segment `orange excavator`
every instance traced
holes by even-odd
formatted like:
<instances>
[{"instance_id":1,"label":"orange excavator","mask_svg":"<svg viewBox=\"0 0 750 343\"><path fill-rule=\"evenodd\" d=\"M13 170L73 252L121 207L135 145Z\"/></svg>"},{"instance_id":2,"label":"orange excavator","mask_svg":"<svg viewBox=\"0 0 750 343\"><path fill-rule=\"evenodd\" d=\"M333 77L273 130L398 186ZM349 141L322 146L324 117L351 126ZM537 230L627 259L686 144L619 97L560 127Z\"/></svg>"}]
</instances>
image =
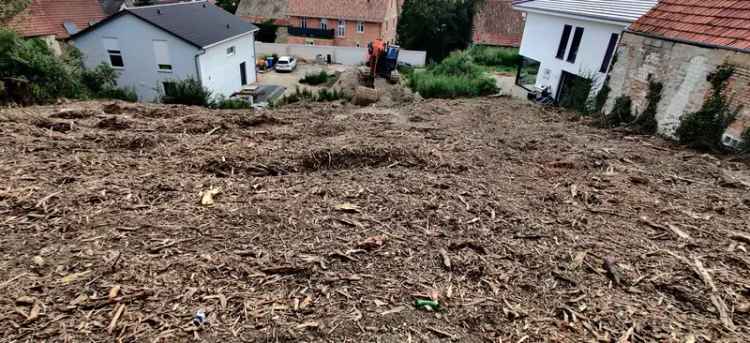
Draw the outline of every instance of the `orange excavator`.
<instances>
[{"instance_id":1,"label":"orange excavator","mask_svg":"<svg viewBox=\"0 0 750 343\"><path fill-rule=\"evenodd\" d=\"M368 44L367 70L362 69L360 74L363 84L367 87L374 88L374 82L376 77L380 76L392 83L397 83L401 79L397 69L400 47L396 45L385 43L382 39L378 39Z\"/></svg>"}]
</instances>

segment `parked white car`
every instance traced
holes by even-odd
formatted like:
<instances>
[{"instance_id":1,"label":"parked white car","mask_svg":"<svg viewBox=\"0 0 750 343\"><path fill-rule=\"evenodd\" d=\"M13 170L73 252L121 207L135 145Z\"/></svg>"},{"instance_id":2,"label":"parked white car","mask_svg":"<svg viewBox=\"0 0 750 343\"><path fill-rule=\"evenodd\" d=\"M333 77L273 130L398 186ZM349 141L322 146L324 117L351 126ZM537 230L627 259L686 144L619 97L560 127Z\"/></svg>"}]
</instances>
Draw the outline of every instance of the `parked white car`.
<instances>
[{"instance_id":1,"label":"parked white car","mask_svg":"<svg viewBox=\"0 0 750 343\"><path fill-rule=\"evenodd\" d=\"M276 63L275 69L279 72L285 71L288 72L293 72L297 65L297 61L295 58L288 56L281 56L283 57L279 57L278 61Z\"/></svg>"}]
</instances>

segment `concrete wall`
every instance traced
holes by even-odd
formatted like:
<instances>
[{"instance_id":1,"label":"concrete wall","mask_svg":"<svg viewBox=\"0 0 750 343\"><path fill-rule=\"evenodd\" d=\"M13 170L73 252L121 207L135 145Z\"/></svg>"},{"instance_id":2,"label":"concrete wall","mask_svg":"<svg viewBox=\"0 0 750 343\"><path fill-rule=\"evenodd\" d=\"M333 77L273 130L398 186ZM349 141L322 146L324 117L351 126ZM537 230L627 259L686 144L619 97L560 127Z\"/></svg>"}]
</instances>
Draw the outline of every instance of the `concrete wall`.
<instances>
[{"instance_id":1,"label":"concrete wall","mask_svg":"<svg viewBox=\"0 0 750 343\"><path fill-rule=\"evenodd\" d=\"M330 54L334 63L348 65L359 65L365 63L367 58L367 47L357 48L353 47L323 46L321 45L311 46L296 44L277 44L256 42L256 51L258 56L275 54L280 55L288 55L311 61L315 60L318 55L326 56ZM415 66L421 66L425 65L426 59L426 51L402 50L400 52L399 61L408 63Z\"/></svg>"},{"instance_id":2,"label":"concrete wall","mask_svg":"<svg viewBox=\"0 0 750 343\"><path fill-rule=\"evenodd\" d=\"M126 15L115 19L100 27L74 39L73 44L79 48L84 55L84 66L88 69L94 68L102 63L110 64L109 56L104 46L104 38L116 38L123 57L124 68L117 68L119 76L117 81L118 86L133 87L138 95L140 101L153 101L159 98L162 87L162 82L176 79L197 78L197 70L194 57L200 52L198 48L146 22L131 15ZM154 51L153 40L161 40L167 42L171 62L173 69L167 72L158 70Z\"/></svg>"},{"instance_id":3,"label":"concrete wall","mask_svg":"<svg viewBox=\"0 0 750 343\"><path fill-rule=\"evenodd\" d=\"M206 48L205 53L199 56L198 61L200 68L200 75L203 86L211 90L214 94L228 97L242 88L241 81L240 64L244 62L247 78L247 85L256 82L254 35L250 33L225 42ZM227 48L234 47L235 51L234 55L227 55Z\"/></svg>"},{"instance_id":4,"label":"concrete wall","mask_svg":"<svg viewBox=\"0 0 750 343\"><path fill-rule=\"evenodd\" d=\"M526 23L520 50L521 55L535 60L541 63L536 83L536 87L543 88L549 86L556 95L563 70L581 76L593 76L597 84L594 87L596 91L606 75L599 72L612 33L620 34L626 27L622 24L606 23L535 13L527 13ZM572 44L573 36L576 27L583 27L584 31L575 63L570 63L565 60ZM556 55L565 24L573 26L569 39L564 59L557 59Z\"/></svg>"},{"instance_id":5,"label":"concrete wall","mask_svg":"<svg viewBox=\"0 0 750 343\"><path fill-rule=\"evenodd\" d=\"M683 114L698 110L711 90L706 76L724 64L733 65L736 71L730 82L728 91L733 95L737 104L744 104L744 109L738 119L727 131L727 135L738 140L744 128L750 126L750 54L721 49L708 48L647 37L625 32L618 49L616 62L610 75L610 86L612 90L605 108L607 112L611 111L616 98L622 96L631 96L635 112L640 114L647 105L646 97L648 90L649 79L663 83L662 99L657 108L657 120L659 124L659 133L672 138Z\"/></svg>"}]
</instances>

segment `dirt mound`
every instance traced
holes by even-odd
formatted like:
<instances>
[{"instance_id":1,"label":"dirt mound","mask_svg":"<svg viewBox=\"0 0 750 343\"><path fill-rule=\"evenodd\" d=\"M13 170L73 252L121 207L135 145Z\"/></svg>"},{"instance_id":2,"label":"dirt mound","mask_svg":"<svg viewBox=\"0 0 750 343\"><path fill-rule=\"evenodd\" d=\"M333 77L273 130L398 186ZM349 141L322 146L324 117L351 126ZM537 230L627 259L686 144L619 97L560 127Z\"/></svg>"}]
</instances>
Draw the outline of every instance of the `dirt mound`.
<instances>
[{"instance_id":1,"label":"dirt mound","mask_svg":"<svg viewBox=\"0 0 750 343\"><path fill-rule=\"evenodd\" d=\"M281 176L289 173L286 167L274 164L266 164L255 162L251 162L239 160L215 159L210 159L203 165L202 169L203 171L219 177L232 177L236 175L246 175L256 177Z\"/></svg>"},{"instance_id":2,"label":"dirt mound","mask_svg":"<svg viewBox=\"0 0 750 343\"><path fill-rule=\"evenodd\" d=\"M43 118L38 118L33 121L33 125L39 128L46 129L62 133L66 133L75 129L74 123L70 122L66 122L54 121Z\"/></svg>"},{"instance_id":3,"label":"dirt mound","mask_svg":"<svg viewBox=\"0 0 750 343\"><path fill-rule=\"evenodd\" d=\"M331 169L378 168L398 165L405 166L410 166L423 165L425 161L421 154L403 148L381 147L367 147L346 148L334 150L327 149L315 151L305 155L300 160L299 166L303 171L311 171Z\"/></svg>"},{"instance_id":4,"label":"dirt mound","mask_svg":"<svg viewBox=\"0 0 750 343\"><path fill-rule=\"evenodd\" d=\"M100 110L90 109L65 109L60 111L59 111L50 115L50 118L67 119L82 119L99 116L104 114L104 112Z\"/></svg>"},{"instance_id":5,"label":"dirt mound","mask_svg":"<svg viewBox=\"0 0 750 343\"><path fill-rule=\"evenodd\" d=\"M242 128L249 128L258 127L266 125L280 125L287 124L286 122L273 117L269 116L265 114L260 114L262 115L252 116L242 115L234 121L236 125Z\"/></svg>"},{"instance_id":6,"label":"dirt mound","mask_svg":"<svg viewBox=\"0 0 750 343\"><path fill-rule=\"evenodd\" d=\"M124 130L130 128L130 124L126 121L117 117L113 116L99 121L96 125L97 128L111 130Z\"/></svg>"}]
</instances>

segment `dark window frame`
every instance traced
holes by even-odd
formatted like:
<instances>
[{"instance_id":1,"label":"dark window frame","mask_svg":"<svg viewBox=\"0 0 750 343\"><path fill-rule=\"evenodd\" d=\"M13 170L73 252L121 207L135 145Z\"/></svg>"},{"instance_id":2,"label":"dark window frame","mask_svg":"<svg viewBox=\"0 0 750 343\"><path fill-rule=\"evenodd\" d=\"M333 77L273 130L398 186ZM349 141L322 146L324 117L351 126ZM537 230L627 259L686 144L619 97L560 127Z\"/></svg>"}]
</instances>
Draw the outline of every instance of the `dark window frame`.
<instances>
[{"instance_id":1,"label":"dark window frame","mask_svg":"<svg viewBox=\"0 0 750 343\"><path fill-rule=\"evenodd\" d=\"M584 32L584 27L576 27L568 54L566 61L570 63L575 63L582 39Z\"/></svg>"},{"instance_id":2,"label":"dark window frame","mask_svg":"<svg viewBox=\"0 0 750 343\"><path fill-rule=\"evenodd\" d=\"M124 62L124 58L123 58L121 50L107 50L108 56L109 56L110 64L113 68L123 68L125 67ZM118 63L115 62L118 61Z\"/></svg>"},{"instance_id":3,"label":"dark window frame","mask_svg":"<svg viewBox=\"0 0 750 343\"><path fill-rule=\"evenodd\" d=\"M616 49L619 38L619 34L616 33L612 33L610 38L606 52L600 68L600 73L606 73L609 71L610 65Z\"/></svg>"},{"instance_id":4,"label":"dark window frame","mask_svg":"<svg viewBox=\"0 0 750 343\"><path fill-rule=\"evenodd\" d=\"M556 58L561 60L564 59L570 37L570 35L572 31L572 25L569 25L565 24L563 30L556 55Z\"/></svg>"}]
</instances>

